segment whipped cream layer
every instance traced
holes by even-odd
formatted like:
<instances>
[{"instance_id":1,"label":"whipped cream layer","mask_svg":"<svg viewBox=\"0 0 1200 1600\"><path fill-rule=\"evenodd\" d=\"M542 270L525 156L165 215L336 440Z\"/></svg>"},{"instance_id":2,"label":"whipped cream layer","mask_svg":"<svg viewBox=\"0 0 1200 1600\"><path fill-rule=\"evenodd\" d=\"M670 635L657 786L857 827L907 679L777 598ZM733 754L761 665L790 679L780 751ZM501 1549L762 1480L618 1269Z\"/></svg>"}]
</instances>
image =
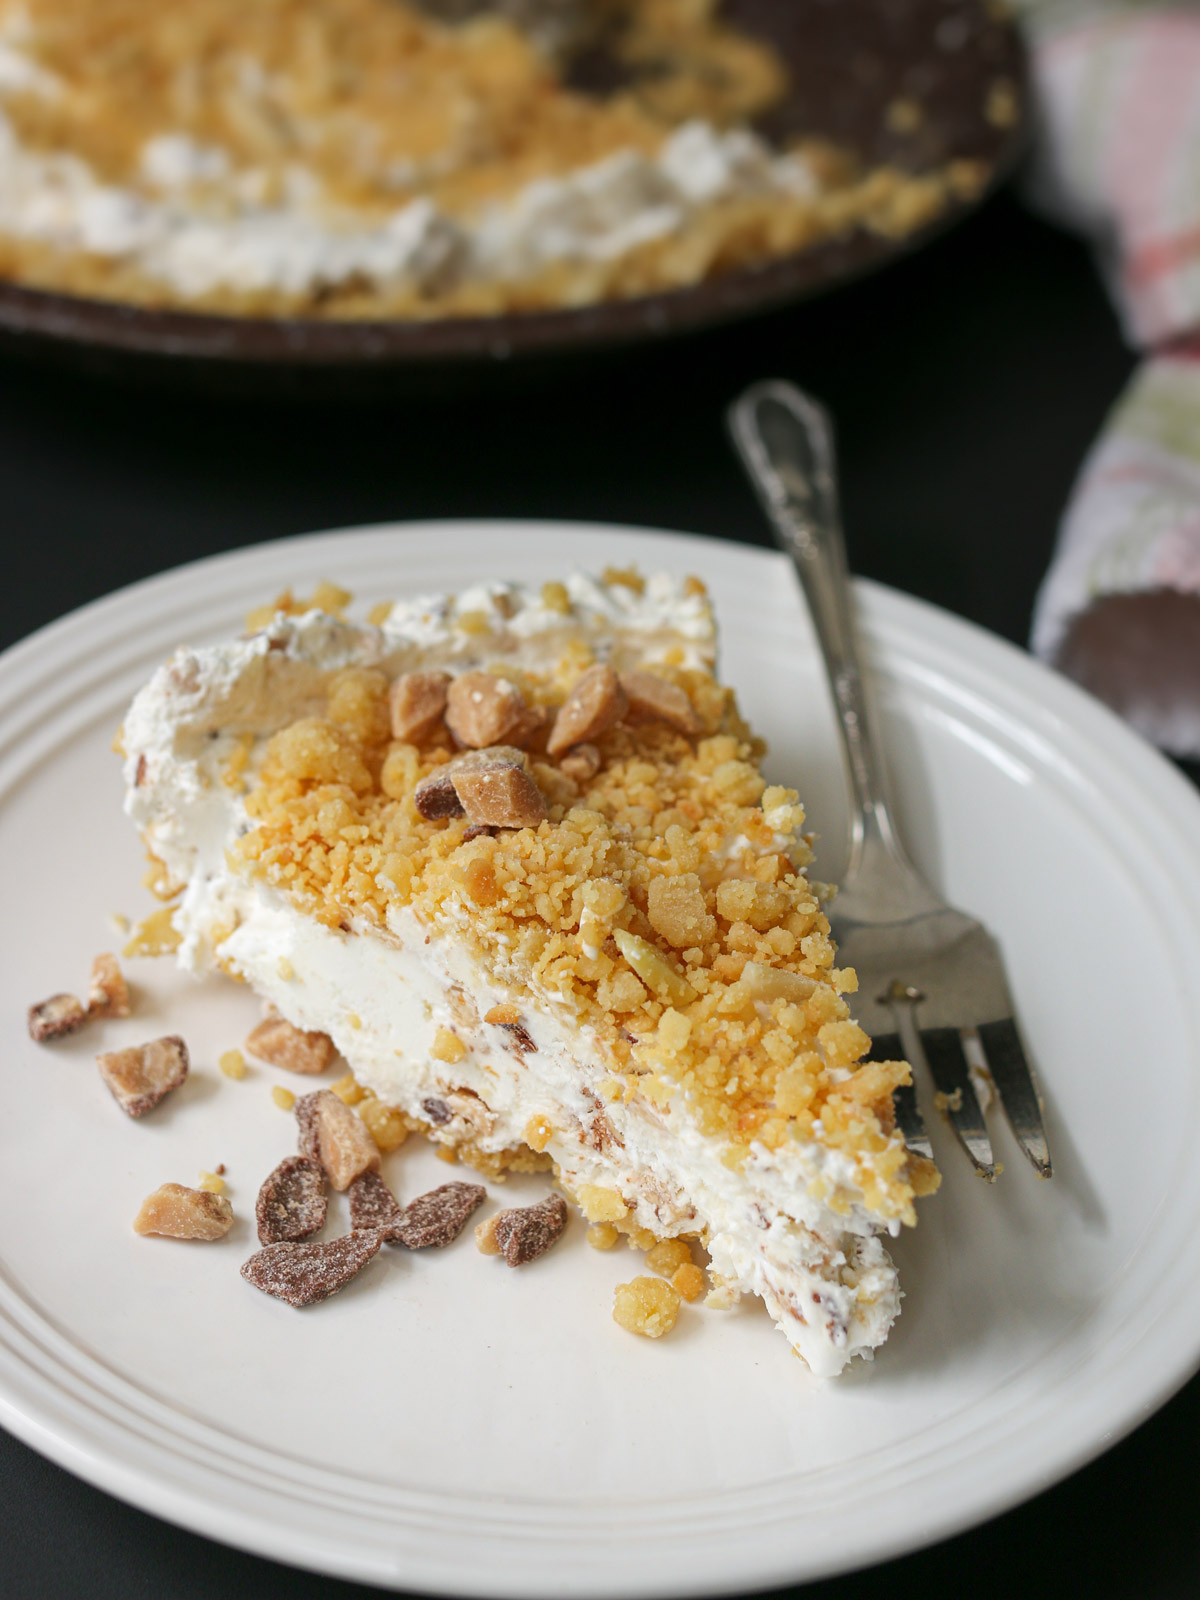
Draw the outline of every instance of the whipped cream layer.
<instances>
[{"instance_id":1,"label":"whipped cream layer","mask_svg":"<svg viewBox=\"0 0 1200 1600\"><path fill-rule=\"evenodd\" d=\"M775 1151L756 1143L737 1170L724 1163L722 1141L701 1133L681 1096L663 1109L640 1097L608 1099L602 1088L616 1069L607 1048L561 993L531 993L499 947L483 963L454 927L471 916L465 903L431 927L403 903L390 906L385 929L358 919L332 929L297 908L280 890L230 863L228 848L249 825L241 791L227 781L230 759L250 743L249 775L272 732L322 708L330 675L349 664L381 667L390 674L434 665L460 670L501 662L535 672L548 670L573 638L621 666L652 665L658 659L711 668L715 636L707 599L664 577L652 578L642 592L577 576L568 581L569 617L537 591L503 584L399 603L382 627L351 624L318 612L276 619L258 634L213 648L179 651L136 698L125 722L127 810L182 895L175 912L182 965L200 974L218 967L242 976L294 1025L329 1033L361 1083L427 1126L431 1138L486 1156L520 1147L532 1122L551 1131L547 1148L569 1193L591 1186L618 1192L636 1224L660 1237L701 1233L708 1245L715 1282L761 1297L776 1322L816 1375L829 1376L882 1342L900 1306L896 1272L879 1239L880 1219L865 1207L852 1160L816 1140L795 1138ZM517 1007L522 1033L483 1020L496 1005ZM465 1052L453 1063L438 1058L438 1037L452 1032Z\"/></svg>"},{"instance_id":2,"label":"whipped cream layer","mask_svg":"<svg viewBox=\"0 0 1200 1600\"><path fill-rule=\"evenodd\" d=\"M0 110L0 234L122 263L187 300L219 292L309 295L354 283L429 292L475 283L522 281L557 265L611 262L657 240L684 233L696 218L713 207L750 196L816 197L820 185L802 156L775 153L749 129L720 130L705 121L690 121L669 135L654 155L623 149L560 177L540 178L468 215L455 215L421 194L389 209L378 204L357 211L334 201L298 154L275 184L266 168L236 164L228 149L168 130L144 141L135 175L124 183L105 181L83 155L23 144L11 119ZM29 22L10 16L0 24L0 101L17 94L54 104L66 88L29 53ZM398 187L419 183L422 173L416 168L391 174Z\"/></svg>"}]
</instances>

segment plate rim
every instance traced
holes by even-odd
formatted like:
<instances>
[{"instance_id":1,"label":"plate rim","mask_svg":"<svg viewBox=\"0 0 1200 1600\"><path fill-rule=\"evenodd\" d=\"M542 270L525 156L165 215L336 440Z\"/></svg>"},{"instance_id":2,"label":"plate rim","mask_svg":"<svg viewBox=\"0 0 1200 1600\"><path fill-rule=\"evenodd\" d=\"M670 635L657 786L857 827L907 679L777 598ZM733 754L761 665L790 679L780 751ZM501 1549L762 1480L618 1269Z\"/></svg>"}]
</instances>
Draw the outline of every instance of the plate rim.
<instances>
[{"instance_id":1,"label":"plate rim","mask_svg":"<svg viewBox=\"0 0 1200 1600\"><path fill-rule=\"evenodd\" d=\"M204 573L231 569L232 588L244 588L256 567L273 568L285 582L289 566L319 558L337 542L357 538L362 548L407 536L476 540L502 533L564 544L577 536L632 539L697 561L718 553L733 564L783 561L775 552L716 538L647 528L546 519L462 519L371 524L277 539L201 558L140 580L46 625L0 654L0 717L6 680L30 667L38 678L63 641L92 624L103 625ZM967 646L973 673L1054 722L1052 726L1106 761L1122 760L1127 787L1148 786L1179 827L1195 827L1200 799L1181 773L1110 711L1012 645L952 613L878 584L858 583L869 640L916 623L935 644ZM13 1354L0 1338L0 1420L17 1437L84 1479L144 1510L227 1543L283 1562L379 1585L426 1583L440 1593L479 1593L477 1581L449 1579L444 1569L414 1572L412 1560L393 1570L320 1552L296 1553L294 1531L263 1527L252 1511L213 1505L191 1493L131 1464L105 1459L65 1422L57 1428L35 1409L23 1410L9 1385ZM874 1541L864 1553L811 1565L802 1573L805 1581L888 1559L985 1521L1072 1473L1115 1443L1173 1394L1200 1365L1199 1332L1182 1341L1188 1352L1168 1369L1156 1369L1105 1423L998 1496L982 1509L975 1502L930 1518L916 1539L901 1532ZM753 1583L800 1581L792 1565L760 1563L753 1572ZM526 1572L488 1592L512 1595L553 1592ZM630 1582L566 1586L560 1579L556 1590L579 1595L635 1592ZM706 1575L706 1592L729 1592L746 1586L745 1571ZM636 1592L661 1594L694 1592L668 1580L638 1586ZM1104 748L1113 739L1119 747L1115 757ZM1005 669L997 683L994 662ZM1200 842L1192 851L1200 863Z\"/></svg>"}]
</instances>

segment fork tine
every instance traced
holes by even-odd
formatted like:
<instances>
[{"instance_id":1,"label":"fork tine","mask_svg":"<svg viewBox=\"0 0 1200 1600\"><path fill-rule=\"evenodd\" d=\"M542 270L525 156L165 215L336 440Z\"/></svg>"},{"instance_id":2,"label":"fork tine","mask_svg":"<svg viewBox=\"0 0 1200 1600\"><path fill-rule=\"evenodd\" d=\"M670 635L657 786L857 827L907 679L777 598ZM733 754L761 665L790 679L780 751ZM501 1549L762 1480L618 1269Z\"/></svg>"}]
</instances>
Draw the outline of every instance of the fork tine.
<instances>
[{"instance_id":1,"label":"fork tine","mask_svg":"<svg viewBox=\"0 0 1200 1600\"><path fill-rule=\"evenodd\" d=\"M977 1031L990 1075L995 1085L998 1097L1018 1143L1041 1178L1052 1177L1052 1167L1037 1088L1014 1021L1006 1019L980 1025Z\"/></svg>"},{"instance_id":2,"label":"fork tine","mask_svg":"<svg viewBox=\"0 0 1200 1600\"><path fill-rule=\"evenodd\" d=\"M930 1161L934 1160L932 1147L917 1100L915 1079L907 1085L897 1088L893 1093L896 1123L908 1149ZM906 1059L899 1033L880 1035L874 1041L866 1059L878 1061L894 1061Z\"/></svg>"},{"instance_id":3,"label":"fork tine","mask_svg":"<svg viewBox=\"0 0 1200 1600\"><path fill-rule=\"evenodd\" d=\"M990 1183L996 1176L994 1157L982 1112L969 1074L967 1061L957 1029L946 1027L918 1030L912 1008L902 1008L897 1019L910 1061L916 1070L919 1062L926 1067L939 1094L946 1097L945 1113L977 1171Z\"/></svg>"}]
</instances>

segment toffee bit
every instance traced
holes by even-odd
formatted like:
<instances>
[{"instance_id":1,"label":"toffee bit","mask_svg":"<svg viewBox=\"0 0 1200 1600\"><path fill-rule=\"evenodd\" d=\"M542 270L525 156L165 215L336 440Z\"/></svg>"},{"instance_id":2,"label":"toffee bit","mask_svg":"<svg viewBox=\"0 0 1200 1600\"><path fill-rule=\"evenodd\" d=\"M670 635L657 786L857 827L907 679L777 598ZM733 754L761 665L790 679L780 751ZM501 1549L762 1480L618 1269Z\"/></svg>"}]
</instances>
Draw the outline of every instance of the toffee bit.
<instances>
[{"instance_id":1,"label":"toffee bit","mask_svg":"<svg viewBox=\"0 0 1200 1600\"><path fill-rule=\"evenodd\" d=\"M134 1231L142 1235L156 1235L187 1240L210 1241L224 1236L233 1224L234 1214L228 1199L221 1194L200 1188L191 1188L175 1183L165 1183L144 1200L133 1224Z\"/></svg>"},{"instance_id":2,"label":"toffee bit","mask_svg":"<svg viewBox=\"0 0 1200 1600\"><path fill-rule=\"evenodd\" d=\"M28 1030L31 1038L36 1042L44 1042L64 1036L77 1030L88 1020L88 1012L76 996L66 993L58 993L28 1009Z\"/></svg>"},{"instance_id":3,"label":"toffee bit","mask_svg":"<svg viewBox=\"0 0 1200 1600\"><path fill-rule=\"evenodd\" d=\"M326 1089L301 1097L294 1106L299 1130L299 1154L319 1162L336 1191L343 1191L363 1172L380 1164L380 1153L366 1126L340 1098Z\"/></svg>"},{"instance_id":4,"label":"toffee bit","mask_svg":"<svg viewBox=\"0 0 1200 1600\"><path fill-rule=\"evenodd\" d=\"M427 820L440 820L464 815L464 809L449 774L448 768L443 767L420 781L414 789L413 799L417 812Z\"/></svg>"},{"instance_id":5,"label":"toffee bit","mask_svg":"<svg viewBox=\"0 0 1200 1600\"><path fill-rule=\"evenodd\" d=\"M536 1259L550 1249L562 1234L566 1226L568 1213L565 1201L558 1195L552 1195L538 1203L527 1207L502 1211L493 1219L490 1234L496 1253L502 1254L511 1268Z\"/></svg>"},{"instance_id":6,"label":"toffee bit","mask_svg":"<svg viewBox=\"0 0 1200 1600\"><path fill-rule=\"evenodd\" d=\"M528 708L524 696L516 686L507 680L484 671L468 671L453 680L448 689L445 710L445 723L460 744L474 748L496 745L507 739L510 733L525 726L528 718Z\"/></svg>"},{"instance_id":7,"label":"toffee bit","mask_svg":"<svg viewBox=\"0 0 1200 1600\"><path fill-rule=\"evenodd\" d=\"M284 1241L295 1242L309 1238L324 1226L327 1210L325 1174L319 1163L306 1156L292 1156L284 1159L262 1184L256 1202L256 1219L259 1242L265 1245Z\"/></svg>"},{"instance_id":8,"label":"toffee bit","mask_svg":"<svg viewBox=\"0 0 1200 1600\"><path fill-rule=\"evenodd\" d=\"M101 1076L123 1111L132 1118L139 1118L151 1110L169 1093L180 1086L188 1076L189 1062L187 1046L180 1036L166 1036L136 1047L99 1055L96 1059Z\"/></svg>"},{"instance_id":9,"label":"toffee bit","mask_svg":"<svg viewBox=\"0 0 1200 1600\"><path fill-rule=\"evenodd\" d=\"M656 675L642 670L630 670L620 674L620 682L628 702L628 710L631 717L664 722L689 737L695 737L703 732L703 726L688 696L683 689Z\"/></svg>"},{"instance_id":10,"label":"toffee bit","mask_svg":"<svg viewBox=\"0 0 1200 1600\"><path fill-rule=\"evenodd\" d=\"M585 671L573 688L556 716L546 747L549 757L556 759L578 744L592 741L624 718L628 708L627 697L616 672L608 664L599 664Z\"/></svg>"},{"instance_id":11,"label":"toffee bit","mask_svg":"<svg viewBox=\"0 0 1200 1600\"><path fill-rule=\"evenodd\" d=\"M571 747L561 759L559 765L562 772L577 783L586 783L596 776L600 768L602 759L599 751L595 745L585 742Z\"/></svg>"},{"instance_id":12,"label":"toffee bit","mask_svg":"<svg viewBox=\"0 0 1200 1600\"><path fill-rule=\"evenodd\" d=\"M548 816L546 800L530 772L524 752L508 745L496 745L484 749L474 750L454 759L446 769L470 824L501 828L535 827Z\"/></svg>"},{"instance_id":13,"label":"toffee bit","mask_svg":"<svg viewBox=\"0 0 1200 1600\"><path fill-rule=\"evenodd\" d=\"M102 953L94 959L90 977L87 1012L90 1017L104 1017L127 1018L131 1013L130 990L115 956L110 953Z\"/></svg>"},{"instance_id":14,"label":"toffee bit","mask_svg":"<svg viewBox=\"0 0 1200 1600\"><path fill-rule=\"evenodd\" d=\"M441 718L446 706L447 690L451 681L450 675L442 671L422 671L403 674L392 684L389 699L391 729L394 739L411 741L429 732Z\"/></svg>"},{"instance_id":15,"label":"toffee bit","mask_svg":"<svg viewBox=\"0 0 1200 1600\"><path fill-rule=\"evenodd\" d=\"M470 1217L486 1198L484 1186L460 1182L453 1182L439 1187L415 1199L406 1206L393 1235L394 1239L409 1249L440 1248L449 1244L459 1236Z\"/></svg>"},{"instance_id":16,"label":"toffee bit","mask_svg":"<svg viewBox=\"0 0 1200 1600\"><path fill-rule=\"evenodd\" d=\"M500 1023L500 1025L509 1036L511 1043L515 1050L522 1054L536 1053L538 1048L528 1031L522 1023Z\"/></svg>"},{"instance_id":17,"label":"toffee bit","mask_svg":"<svg viewBox=\"0 0 1200 1600\"><path fill-rule=\"evenodd\" d=\"M270 1244L248 1259L240 1269L243 1278L261 1291L298 1308L318 1303L346 1286L367 1264L379 1250L381 1242L378 1232L354 1232L327 1243L299 1243L283 1242Z\"/></svg>"},{"instance_id":18,"label":"toffee bit","mask_svg":"<svg viewBox=\"0 0 1200 1600\"><path fill-rule=\"evenodd\" d=\"M390 1189L379 1173L369 1170L354 1180L348 1191L351 1225L354 1230L376 1230L385 1242L400 1243L400 1237L396 1230L403 1217L403 1210Z\"/></svg>"},{"instance_id":19,"label":"toffee bit","mask_svg":"<svg viewBox=\"0 0 1200 1600\"><path fill-rule=\"evenodd\" d=\"M325 1033L303 1031L279 1016L269 1016L256 1026L244 1042L244 1047L251 1055L274 1066L302 1075L316 1075L325 1072L337 1053L332 1041Z\"/></svg>"}]
</instances>

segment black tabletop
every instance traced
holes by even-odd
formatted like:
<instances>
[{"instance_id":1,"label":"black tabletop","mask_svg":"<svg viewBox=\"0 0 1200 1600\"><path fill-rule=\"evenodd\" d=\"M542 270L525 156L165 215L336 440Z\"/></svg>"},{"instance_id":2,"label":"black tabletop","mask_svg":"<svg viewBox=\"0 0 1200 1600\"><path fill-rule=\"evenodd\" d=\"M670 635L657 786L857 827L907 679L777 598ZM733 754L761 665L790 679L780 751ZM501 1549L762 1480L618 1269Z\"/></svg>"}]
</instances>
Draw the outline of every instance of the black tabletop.
<instances>
[{"instance_id":1,"label":"black tabletop","mask_svg":"<svg viewBox=\"0 0 1200 1600\"><path fill-rule=\"evenodd\" d=\"M541 516L639 523L763 544L765 534L721 432L723 406L749 379L788 375L829 401L839 425L851 560L857 571L929 599L1022 644L1061 512L1080 461L1133 367L1084 249L1002 196L957 232L882 276L787 313L638 355L526 377L505 371L475 394L323 399L315 382L290 401L233 392L207 397L132 387L5 357L0 363L0 497L6 582L0 587L0 647L111 588L198 556L295 532L380 520L450 516ZM920 1554L806 1589L815 1600L1087 1594L1094 1600L1192 1600L1200 1590L1200 1522L1191 1497L1199 1487L1200 1379L1099 1461L1002 1518ZM310 1596L331 1600L375 1592L275 1565L180 1531L103 1495L0 1433L0 1593L34 1600ZM1029 1454L1036 1461L1040 1430L1029 1418Z\"/></svg>"}]
</instances>

